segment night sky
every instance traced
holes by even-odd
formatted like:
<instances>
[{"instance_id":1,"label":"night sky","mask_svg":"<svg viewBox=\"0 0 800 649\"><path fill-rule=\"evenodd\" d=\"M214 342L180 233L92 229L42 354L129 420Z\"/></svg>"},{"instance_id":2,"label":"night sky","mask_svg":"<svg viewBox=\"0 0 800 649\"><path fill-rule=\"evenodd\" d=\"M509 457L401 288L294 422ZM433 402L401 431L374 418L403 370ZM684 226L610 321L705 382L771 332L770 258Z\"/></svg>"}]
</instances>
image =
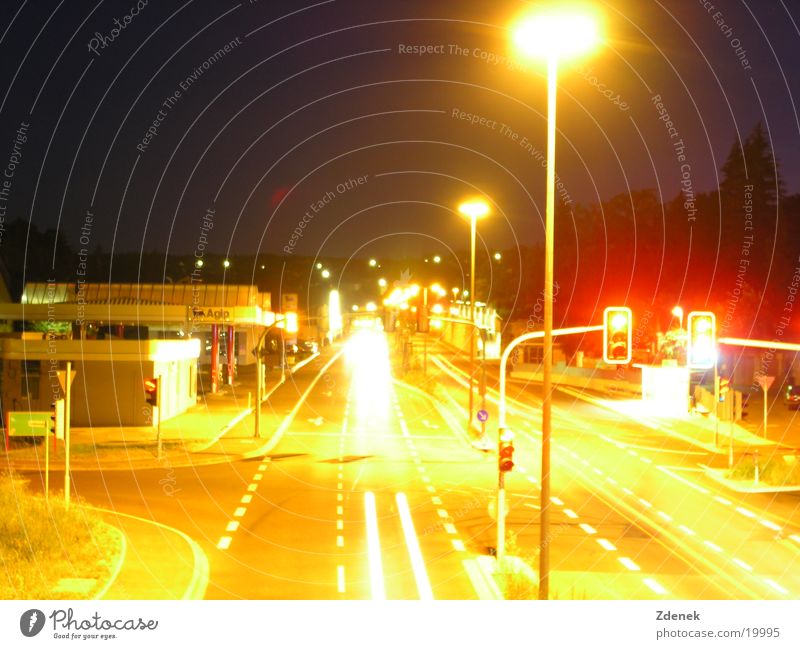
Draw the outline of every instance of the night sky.
<instances>
[{"instance_id":1,"label":"night sky","mask_svg":"<svg viewBox=\"0 0 800 649\"><path fill-rule=\"evenodd\" d=\"M541 241L545 183L545 79L543 67L514 58L507 29L516 14L537 3L454 1L227 2L223 0L178 2L88 2L3 2L0 161L8 181L0 205L5 221L20 217L42 229L58 228L77 249L88 212L92 219L87 249L192 254L205 227L208 250L223 254L265 253L351 257L400 256L467 247L466 226L453 209L464 195L480 193L492 199L495 215L480 226L486 251ZM606 44L591 55L563 65L559 83L557 172L562 183L561 201L589 205L632 190L654 188L666 203L682 191L706 192L717 188L720 169L732 145L761 121L770 137L788 193L800 192L800 69L800 3L793 0L641 1L596 2L604 13ZM292 232L308 213L302 236L292 240ZM431 46L416 54L411 46Z\"/></svg>"}]
</instances>

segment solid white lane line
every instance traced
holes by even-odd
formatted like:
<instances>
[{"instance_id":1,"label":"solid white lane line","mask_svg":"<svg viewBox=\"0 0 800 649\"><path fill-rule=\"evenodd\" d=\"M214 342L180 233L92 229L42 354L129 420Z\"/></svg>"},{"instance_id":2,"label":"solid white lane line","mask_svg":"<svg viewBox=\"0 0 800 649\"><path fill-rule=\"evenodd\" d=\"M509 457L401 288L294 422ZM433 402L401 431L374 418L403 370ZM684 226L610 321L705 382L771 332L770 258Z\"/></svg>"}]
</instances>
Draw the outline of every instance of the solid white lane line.
<instances>
[{"instance_id":1,"label":"solid white lane line","mask_svg":"<svg viewBox=\"0 0 800 649\"><path fill-rule=\"evenodd\" d=\"M216 547L221 550L225 550L229 548L232 541L232 537L228 536L224 536L220 538L220 539Z\"/></svg>"},{"instance_id":2,"label":"solid white lane line","mask_svg":"<svg viewBox=\"0 0 800 649\"><path fill-rule=\"evenodd\" d=\"M663 595L667 594L667 590L662 587L657 581L651 578L645 578L642 582L646 585L658 595Z\"/></svg>"},{"instance_id":3,"label":"solid white lane line","mask_svg":"<svg viewBox=\"0 0 800 649\"><path fill-rule=\"evenodd\" d=\"M609 541L603 538L599 538L601 539L596 539L596 542L602 547L608 551L616 551L617 548Z\"/></svg>"},{"instance_id":4,"label":"solid white lane line","mask_svg":"<svg viewBox=\"0 0 800 649\"><path fill-rule=\"evenodd\" d=\"M375 495L371 492L366 492L364 497L366 528L367 526L367 539L371 589L372 599L379 600L385 600L385 593L383 571L377 517Z\"/></svg>"},{"instance_id":5,"label":"solid white lane line","mask_svg":"<svg viewBox=\"0 0 800 649\"><path fill-rule=\"evenodd\" d=\"M433 600L433 594L428 576L422 556L410 511L405 493L400 492L396 494L396 501L409 555L419 594L421 600Z\"/></svg>"},{"instance_id":6,"label":"solid white lane line","mask_svg":"<svg viewBox=\"0 0 800 649\"><path fill-rule=\"evenodd\" d=\"M619 557L618 561L629 570L634 571L639 571L640 567L634 562L629 558L625 557Z\"/></svg>"},{"instance_id":7,"label":"solid white lane line","mask_svg":"<svg viewBox=\"0 0 800 649\"><path fill-rule=\"evenodd\" d=\"M748 564L741 560L737 558L734 558L731 560L742 568L750 572L752 571L752 567Z\"/></svg>"},{"instance_id":8,"label":"solid white lane line","mask_svg":"<svg viewBox=\"0 0 800 649\"><path fill-rule=\"evenodd\" d=\"M238 521L231 521L227 524L226 529L226 531L231 532L236 532L240 524Z\"/></svg>"},{"instance_id":9,"label":"solid white lane line","mask_svg":"<svg viewBox=\"0 0 800 649\"><path fill-rule=\"evenodd\" d=\"M344 593L346 589L345 586L345 569L343 565L337 565L337 591L340 593Z\"/></svg>"},{"instance_id":10,"label":"solid white lane line","mask_svg":"<svg viewBox=\"0 0 800 649\"><path fill-rule=\"evenodd\" d=\"M583 523L578 526L588 535L593 535L597 533L597 531L591 526L587 524Z\"/></svg>"},{"instance_id":11,"label":"solid white lane line","mask_svg":"<svg viewBox=\"0 0 800 649\"><path fill-rule=\"evenodd\" d=\"M667 468L663 466L657 466L657 469L663 473L699 492L705 494L711 493L706 489L684 478Z\"/></svg>"}]
</instances>

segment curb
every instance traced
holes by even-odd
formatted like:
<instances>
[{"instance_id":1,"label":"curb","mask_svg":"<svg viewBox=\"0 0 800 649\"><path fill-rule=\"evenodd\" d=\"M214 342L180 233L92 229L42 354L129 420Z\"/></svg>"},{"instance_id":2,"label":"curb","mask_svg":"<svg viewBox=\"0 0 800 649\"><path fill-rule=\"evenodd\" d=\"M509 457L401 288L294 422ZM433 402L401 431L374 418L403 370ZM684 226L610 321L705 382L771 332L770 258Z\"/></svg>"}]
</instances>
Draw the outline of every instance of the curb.
<instances>
[{"instance_id":1,"label":"curb","mask_svg":"<svg viewBox=\"0 0 800 649\"><path fill-rule=\"evenodd\" d=\"M103 525L117 533L120 539L121 549L111 575L102 589L92 597L93 600L101 600L116 580L120 572L127 553L127 538L121 529L102 520Z\"/></svg>"},{"instance_id":2,"label":"curb","mask_svg":"<svg viewBox=\"0 0 800 649\"><path fill-rule=\"evenodd\" d=\"M185 600L193 600L202 599L208 586L210 571L208 559L199 544L182 531L159 522L143 518L132 514L91 506L94 510L108 515L121 516L156 526L181 537L190 547L194 560L194 571L188 585L180 599ZM114 582L110 581L105 590L107 591ZM118 577L121 567L114 578Z\"/></svg>"},{"instance_id":3,"label":"curb","mask_svg":"<svg viewBox=\"0 0 800 649\"><path fill-rule=\"evenodd\" d=\"M702 465L706 476L718 483L730 489L739 493L800 493L800 485L794 486L784 486L782 487L765 485L763 486L745 486L752 485L752 481L736 480L732 480L723 476L723 469L716 469Z\"/></svg>"}]
</instances>

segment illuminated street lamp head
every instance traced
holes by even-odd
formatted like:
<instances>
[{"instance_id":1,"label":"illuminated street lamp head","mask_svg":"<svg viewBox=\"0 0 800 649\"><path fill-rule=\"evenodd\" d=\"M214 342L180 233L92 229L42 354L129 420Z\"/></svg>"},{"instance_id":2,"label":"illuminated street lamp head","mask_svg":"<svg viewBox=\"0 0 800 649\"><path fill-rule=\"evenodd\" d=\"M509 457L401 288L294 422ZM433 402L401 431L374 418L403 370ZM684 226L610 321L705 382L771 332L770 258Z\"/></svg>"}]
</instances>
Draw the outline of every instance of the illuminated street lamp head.
<instances>
[{"instance_id":1,"label":"illuminated street lamp head","mask_svg":"<svg viewBox=\"0 0 800 649\"><path fill-rule=\"evenodd\" d=\"M198 268L202 268L204 264L204 263L202 259L197 259L195 263L195 266Z\"/></svg>"},{"instance_id":2,"label":"illuminated street lamp head","mask_svg":"<svg viewBox=\"0 0 800 649\"><path fill-rule=\"evenodd\" d=\"M375 267L377 266L377 260L373 258L369 260L369 266L374 268Z\"/></svg>"},{"instance_id":3,"label":"illuminated street lamp head","mask_svg":"<svg viewBox=\"0 0 800 649\"><path fill-rule=\"evenodd\" d=\"M553 58L562 59L587 53L601 42L599 19L596 12L582 5L570 7L559 7L524 16L512 27L514 45L523 56L534 58Z\"/></svg>"},{"instance_id":4,"label":"illuminated street lamp head","mask_svg":"<svg viewBox=\"0 0 800 649\"><path fill-rule=\"evenodd\" d=\"M381 288L385 288L387 285L387 280L384 278L380 278L379 277L378 284Z\"/></svg>"},{"instance_id":5,"label":"illuminated street lamp head","mask_svg":"<svg viewBox=\"0 0 800 649\"><path fill-rule=\"evenodd\" d=\"M441 256L437 255L436 254L433 258L433 262L438 265L441 261Z\"/></svg>"},{"instance_id":6,"label":"illuminated street lamp head","mask_svg":"<svg viewBox=\"0 0 800 649\"><path fill-rule=\"evenodd\" d=\"M502 259L502 255L500 252L496 252L493 256L496 261L500 261Z\"/></svg>"},{"instance_id":7,"label":"illuminated street lamp head","mask_svg":"<svg viewBox=\"0 0 800 649\"><path fill-rule=\"evenodd\" d=\"M231 262L227 259L226 258L223 262L223 265L226 269L230 267Z\"/></svg>"},{"instance_id":8,"label":"illuminated street lamp head","mask_svg":"<svg viewBox=\"0 0 800 649\"><path fill-rule=\"evenodd\" d=\"M460 204L458 207L459 212L466 216L470 217L472 219L479 219L484 217L489 214L490 209L488 203L480 199L470 199Z\"/></svg>"},{"instance_id":9,"label":"illuminated street lamp head","mask_svg":"<svg viewBox=\"0 0 800 649\"><path fill-rule=\"evenodd\" d=\"M327 269L323 269L321 273L321 276L325 279L326 279L330 278L330 271Z\"/></svg>"},{"instance_id":10,"label":"illuminated street lamp head","mask_svg":"<svg viewBox=\"0 0 800 649\"><path fill-rule=\"evenodd\" d=\"M672 310L671 312L673 316L680 318L682 318L684 314L683 308L679 306L675 306Z\"/></svg>"},{"instance_id":11,"label":"illuminated street lamp head","mask_svg":"<svg viewBox=\"0 0 800 649\"><path fill-rule=\"evenodd\" d=\"M319 270L321 270L323 268L323 264L319 262L316 264L316 268Z\"/></svg>"}]
</instances>

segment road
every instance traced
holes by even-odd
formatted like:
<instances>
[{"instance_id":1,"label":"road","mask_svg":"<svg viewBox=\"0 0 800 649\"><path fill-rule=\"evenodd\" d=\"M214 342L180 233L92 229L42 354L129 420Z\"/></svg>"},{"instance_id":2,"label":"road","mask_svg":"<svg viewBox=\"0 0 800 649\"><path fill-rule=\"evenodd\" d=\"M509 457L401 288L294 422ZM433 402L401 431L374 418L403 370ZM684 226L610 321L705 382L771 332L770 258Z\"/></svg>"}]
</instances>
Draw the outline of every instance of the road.
<instances>
[{"instance_id":1,"label":"road","mask_svg":"<svg viewBox=\"0 0 800 649\"><path fill-rule=\"evenodd\" d=\"M230 454L228 461L185 468L161 467L137 471L75 472L74 483L78 494L91 503L175 526L196 540L210 559L210 584L205 597L219 599L471 599L480 596L470 576L476 555L486 555L495 544L495 524L490 514L497 477L496 455L476 449L466 428L465 359L435 346L430 349L429 380L421 389L392 379L390 345L385 335L367 331L350 338L339 355L317 358L276 391L264 410L264 430L282 429L280 441L265 453L254 453L250 429L237 427L221 441ZM683 440L561 391L555 398L550 548L552 569L551 596L562 599L737 599L796 598L800 595L800 533L797 494L732 494L704 476L702 466L722 459ZM512 385L508 421L516 433L515 469L507 475L509 551L537 565L539 502L540 397L535 386ZM489 433L496 422L496 392L489 390Z\"/></svg>"}]
</instances>

